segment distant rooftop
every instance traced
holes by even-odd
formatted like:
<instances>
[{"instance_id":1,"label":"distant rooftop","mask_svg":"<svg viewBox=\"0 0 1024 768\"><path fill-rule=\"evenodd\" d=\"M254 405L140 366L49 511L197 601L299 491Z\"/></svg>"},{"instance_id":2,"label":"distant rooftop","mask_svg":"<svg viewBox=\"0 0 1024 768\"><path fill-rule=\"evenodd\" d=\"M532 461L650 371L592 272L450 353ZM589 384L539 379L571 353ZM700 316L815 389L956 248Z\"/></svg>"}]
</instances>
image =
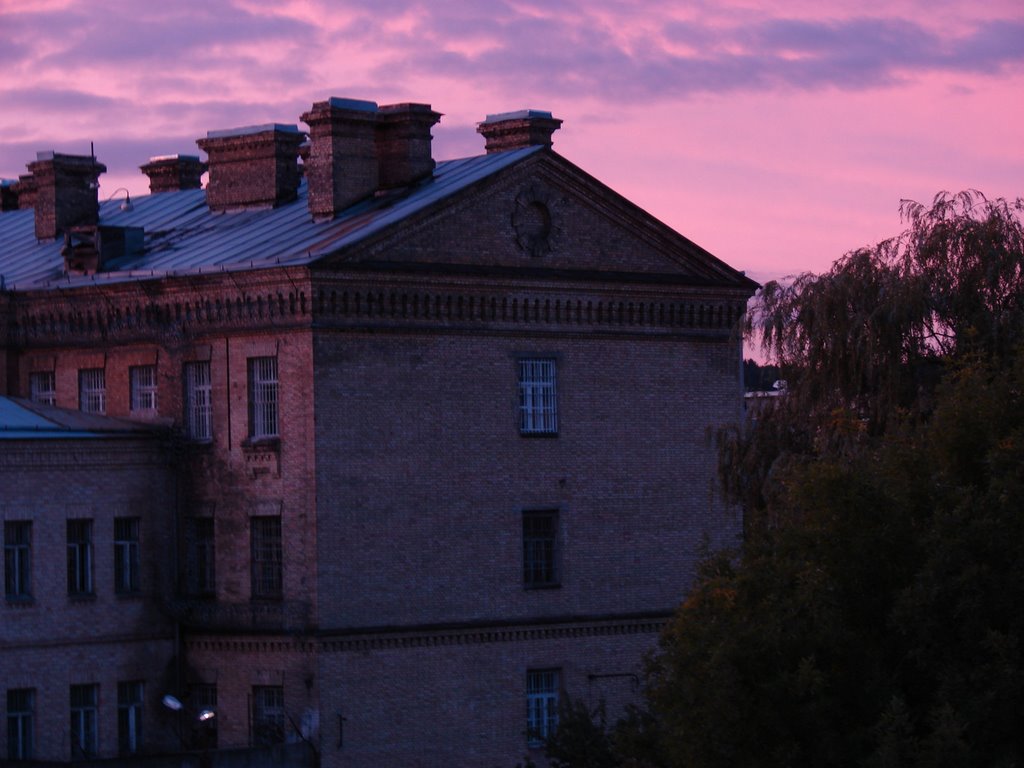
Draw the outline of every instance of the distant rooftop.
<instances>
[{"instance_id":1,"label":"distant rooftop","mask_svg":"<svg viewBox=\"0 0 1024 768\"><path fill-rule=\"evenodd\" d=\"M0 396L0 440L27 439L78 439L124 437L138 437L159 432L162 428L105 416L79 412L39 404L25 399Z\"/></svg>"}]
</instances>

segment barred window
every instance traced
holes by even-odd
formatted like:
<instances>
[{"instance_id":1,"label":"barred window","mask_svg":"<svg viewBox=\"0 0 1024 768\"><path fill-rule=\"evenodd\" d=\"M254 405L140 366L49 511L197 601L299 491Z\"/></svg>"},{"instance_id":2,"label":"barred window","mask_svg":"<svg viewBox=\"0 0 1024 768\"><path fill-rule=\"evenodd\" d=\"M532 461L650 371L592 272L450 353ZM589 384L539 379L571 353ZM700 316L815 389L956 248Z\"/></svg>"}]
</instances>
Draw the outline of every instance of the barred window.
<instances>
[{"instance_id":1,"label":"barred window","mask_svg":"<svg viewBox=\"0 0 1024 768\"><path fill-rule=\"evenodd\" d=\"M185 550L186 554L185 589L188 594L198 596L207 596L215 594L215 554L214 517L206 517L192 516L185 519Z\"/></svg>"},{"instance_id":2,"label":"barred window","mask_svg":"<svg viewBox=\"0 0 1024 768\"><path fill-rule=\"evenodd\" d=\"M212 391L210 362L206 361L197 361L184 364L184 403L185 407L184 422L186 435L190 440L207 441L212 439Z\"/></svg>"},{"instance_id":3,"label":"barred window","mask_svg":"<svg viewBox=\"0 0 1024 768\"><path fill-rule=\"evenodd\" d=\"M262 746L283 743L285 734L285 715L283 686L254 686L252 700L252 737L254 746Z\"/></svg>"},{"instance_id":4,"label":"barred window","mask_svg":"<svg viewBox=\"0 0 1024 768\"><path fill-rule=\"evenodd\" d=\"M278 362L276 357L260 357L248 359L249 405L249 438L254 439L278 437Z\"/></svg>"},{"instance_id":5,"label":"barred window","mask_svg":"<svg viewBox=\"0 0 1024 768\"><path fill-rule=\"evenodd\" d=\"M55 383L55 373L52 371L44 371L40 372L32 372L29 379L30 389L30 398L32 401L40 404L52 406L56 404Z\"/></svg>"},{"instance_id":6,"label":"barred window","mask_svg":"<svg viewBox=\"0 0 1024 768\"><path fill-rule=\"evenodd\" d=\"M9 689L6 694L7 714L7 760L12 761L26 761L34 758L34 719L35 689Z\"/></svg>"},{"instance_id":7,"label":"barred window","mask_svg":"<svg viewBox=\"0 0 1024 768\"><path fill-rule=\"evenodd\" d=\"M558 722L559 681L560 673L559 669L546 669L527 671L527 730L528 740L531 746L539 746L554 733Z\"/></svg>"},{"instance_id":8,"label":"barred window","mask_svg":"<svg viewBox=\"0 0 1024 768\"><path fill-rule=\"evenodd\" d=\"M521 359L519 363L519 396L520 430L521 434L558 434L557 416L555 359Z\"/></svg>"},{"instance_id":9,"label":"barred window","mask_svg":"<svg viewBox=\"0 0 1024 768\"><path fill-rule=\"evenodd\" d=\"M84 412L101 414L105 413L105 371L102 367L92 369L83 369L79 371L79 409Z\"/></svg>"},{"instance_id":10,"label":"barred window","mask_svg":"<svg viewBox=\"0 0 1024 768\"><path fill-rule=\"evenodd\" d=\"M139 533L140 523L137 517L114 519L115 538L114 543L114 558L115 592L122 594L137 593L140 588L140 556Z\"/></svg>"},{"instance_id":11,"label":"barred window","mask_svg":"<svg viewBox=\"0 0 1024 768\"><path fill-rule=\"evenodd\" d=\"M251 592L254 599L280 599L282 595L282 537L280 516L257 516L250 518L252 577Z\"/></svg>"},{"instance_id":12,"label":"barred window","mask_svg":"<svg viewBox=\"0 0 1024 768\"><path fill-rule=\"evenodd\" d=\"M190 686L190 702L192 710L196 713L197 718L193 725L190 741L191 748L199 750L216 749L218 742L217 718L215 714L218 706L216 684L200 683Z\"/></svg>"},{"instance_id":13,"label":"barred window","mask_svg":"<svg viewBox=\"0 0 1024 768\"><path fill-rule=\"evenodd\" d=\"M132 412L153 411L157 410L157 377L155 365L134 366L129 369L130 379L130 406Z\"/></svg>"},{"instance_id":14,"label":"barred window","mask_svg":"<svg viewBox=\"0 0 1024 768\"><path fill-rule=\"evenodd\" d=\"M92 520L75 519L67 521L67 569L68 591L70 595L93 595L92 564Z\"/></svg>"},{"instance_id":15,"label":"barred window","mask_svg":"<svg viewBox=\"0 0 1024 768\"><path fill-rule=\"evenodd\" d=\"M142 740L142 722L144 685L142 681L118 682L118 735L119 755L134 755L140 751Z\"/></svg>"},{"instance_id":16,"label":"barred window","mask_svg":"<svg viewBox=\"0 0 1024 768\"><path fill-rule=\"evenodd\" d=\"M71 715L70 730L72 759L84 759L96 757L98 745L97 720L98 684L83 684L70 686Z\"/></svg>"},{"instance_id":17,"label":"barred window","mask_svg":"<svg viewBox=\"0 0 1024 768\"><path fill-rule=\"evenodd\" d=\"M26 600L31 598L31 535L32 525L31 521L5 521L4 526L4 557L5 595L8 600Z\"/></svg>"},{"instance_id":18,"label":"barred window","mask_svg":"<svg viewBox=\"0 0 1024 768\"><path fill-rule=\"evenodd\" d=\"M523 571L524 585L528 588L558 586L559 576L557 568L557 547L558 513L554 510L523 512Z\"/></svg>"}]
</instances>

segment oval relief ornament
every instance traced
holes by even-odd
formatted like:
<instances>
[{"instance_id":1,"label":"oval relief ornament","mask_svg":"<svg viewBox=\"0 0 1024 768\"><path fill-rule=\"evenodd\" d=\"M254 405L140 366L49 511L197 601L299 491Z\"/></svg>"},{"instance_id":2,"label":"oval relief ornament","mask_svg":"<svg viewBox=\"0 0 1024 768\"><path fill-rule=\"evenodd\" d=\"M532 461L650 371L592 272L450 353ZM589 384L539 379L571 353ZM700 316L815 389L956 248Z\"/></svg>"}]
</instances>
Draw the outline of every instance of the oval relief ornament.
<instances>
[{"instance_id":1,"label":"oval relief ornament","mask_svg":"<svg viewBox=\"0 0 1024 768\"><path fill-rule=\"evenodd\" d=\"M542 257L550 254L553 229L552 207L550 197L545 190L532 186L525 189L517 195L512 216L512 222L517 244L530 257Z\"/></svg>"}]
</instances>

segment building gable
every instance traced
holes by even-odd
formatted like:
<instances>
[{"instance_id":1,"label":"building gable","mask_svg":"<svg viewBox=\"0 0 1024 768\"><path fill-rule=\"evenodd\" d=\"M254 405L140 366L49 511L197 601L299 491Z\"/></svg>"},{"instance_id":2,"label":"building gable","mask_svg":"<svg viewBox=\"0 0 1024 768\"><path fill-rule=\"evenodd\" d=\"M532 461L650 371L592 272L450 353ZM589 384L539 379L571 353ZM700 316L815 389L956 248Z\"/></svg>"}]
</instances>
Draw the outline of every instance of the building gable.
<instances>
[{"instance_id":1,"label":"building gable","mask_svg":"<svg viewBox=\"0 0 1024 768\"><path fill-rule=\"evenodd\" d=\"M316 266L327 269L379 263L383 266L450 267L463 271L485 269L533 274L541 273L585 275L607 280L647 279L693 285L746 288L754 283L552 151L537 152L438 201L426 210L401 220L375 236L340 249L322 258Z\"/></svg>"}]
</instances>

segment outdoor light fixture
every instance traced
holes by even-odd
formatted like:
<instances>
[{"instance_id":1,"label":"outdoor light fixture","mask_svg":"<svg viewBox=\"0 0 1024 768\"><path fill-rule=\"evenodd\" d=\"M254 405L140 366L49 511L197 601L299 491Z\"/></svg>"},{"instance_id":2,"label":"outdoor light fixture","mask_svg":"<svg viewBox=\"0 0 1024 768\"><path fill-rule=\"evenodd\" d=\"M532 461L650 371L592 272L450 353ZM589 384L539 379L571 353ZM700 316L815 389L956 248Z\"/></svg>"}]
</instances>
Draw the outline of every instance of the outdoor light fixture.
<instances>
[{"instance_id":1,"label":"outdoor light fixture","mask_svg":"<svg viewBox=\"0 0 1024 768\"><path fill-rule=\"evenodd\" d=\"M134 208L130 198L130 194L127 188L122 187L113 191L106 201L109 202L118 192L125 191L125 198L120 205L120 210L124 212L132 211Z\"/></svg>"}]
</instances>

